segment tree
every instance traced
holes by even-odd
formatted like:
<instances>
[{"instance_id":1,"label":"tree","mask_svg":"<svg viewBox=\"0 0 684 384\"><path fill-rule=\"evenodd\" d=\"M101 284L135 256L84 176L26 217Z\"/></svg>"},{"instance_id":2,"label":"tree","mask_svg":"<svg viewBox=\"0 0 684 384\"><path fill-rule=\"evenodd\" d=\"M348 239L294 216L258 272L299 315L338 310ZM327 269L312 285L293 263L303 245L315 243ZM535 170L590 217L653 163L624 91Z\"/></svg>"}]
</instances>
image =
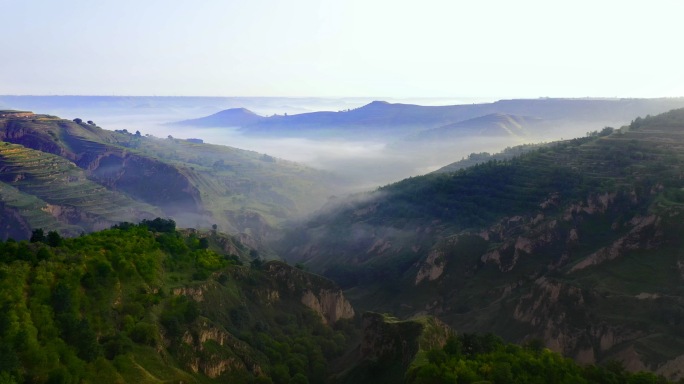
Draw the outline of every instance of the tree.
<instances>
[{"instance_id":1,"label":"tree","mask_svg":"<svg viewBox=\"0 0 684 384\"><path fill-rule=\"evenodd\" d=\"M52 247L56 247L61 245L63 243L63 239L62 238L57 231L49 231L47 235L47 244Z\"/></svg>"},{"instance_id":2,"label":"tree","mask_svg":"<svg viewBox=\"0 0 684 384\"><path fill-rule=\"evenodd\" d=\"M153 220L144 219L140 224L148 227L148 229L154 232L158 232L171 233L175 232L176 228L176 223L173 219L169 219L156 218Z\"/></svg>"},{"instance_id":3,"label":"tree","mask_svg":"<svg viewBox=\"0 0 684 384\"><path fill-rule=\"evenodd\" d=\"M43 228L38 228L34 230L33 230L31 235L30 240L31 243L42 242L46 242L46 239Z\"/></svg>"},{"instance_id":4,"label":"tree","mask_svg":"<svg viewBox=\"0 0 684 384\"><path fill-rule=\"evenodd\" d=\"M82 122L83 122L81 118L77 118L73 119L74 122L78 124L82 124Z\"/></svg>"},{"instance_id":5,"label":"tree","mask_svg":"<svg viewBox=\"0 0 684 384\"><path fill-rule=\"evenodd\" d=\"M87 123L87 124L95 126L96 125L92 120L88 120Z\"/></svg>"}]
</instances>

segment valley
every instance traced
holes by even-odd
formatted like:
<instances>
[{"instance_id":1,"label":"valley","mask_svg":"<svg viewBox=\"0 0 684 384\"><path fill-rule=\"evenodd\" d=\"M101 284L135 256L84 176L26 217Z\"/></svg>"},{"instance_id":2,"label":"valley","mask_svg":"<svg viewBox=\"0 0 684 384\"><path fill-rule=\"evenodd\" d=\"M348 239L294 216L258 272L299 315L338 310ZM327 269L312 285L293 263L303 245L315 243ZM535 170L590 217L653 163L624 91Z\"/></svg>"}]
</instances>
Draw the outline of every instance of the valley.
<instances>
[{"instance_id":1,"label":"valley","mask_svg":"<svg viewBox=\"0 0 684 384\"><path fill-rule=\"evenodd\" d=\"M109 131L92 122L10 109L0 112L0 194L4 308L11 308L0 338L13 344L9 368L0 368L16 379L44 383L58 377L89 381L106 374L107 382L399 382L418 382L429 373L449 376L445 355L465 360L502 359L520 364L543 355L555 368L563 364L560 353L576 361L562 369L587 382L605 382L612 373L630 381L632 372L649 371L673 381L682 379L682 253L684 109L629 119L625 111L663 108L681 99L589 103L563 100L509 101L475 106L427 107L373 102L352 111L262 118L243 110L217 115L238 119L254 135L276 140L293 133L315 140L368 132L367 137L393 138L386 146L407 161L444 148L493 139L509 147L499 153L474 150L427 173L358 192L360 179L332 170L322 170L267 154L168 135L160 137L123 128ZM576 138L523 144L538 134L579 133ZM473 380L499 380L480 370L451 369ZM468 339L491 332L522 347L508 345L499 339ZM575 130L550 130L563 120ZM627 119L613 128L595 122ZM617 361L623 371L604 371ZM53 240L40 240L37 228ZM26 287L24 298L14 287ZM596 115L585 119L579 110ZM37 360L49 362L39 370Z\"/></svg>"},{"instance_id":2,"label":"valley","mask_svg":"<svg viewBox=\"0 0 684 384\"><path fill-rule=\"evenodd\" d=\"M278 250L290 260L302 262L340 284L358 308L385 311L405 317L429 314L464 332L493 332L511 340L523 341L537 338L550 348L583 363L623 361L629 369L648 369L675 376L683 344L678 335L681 322L681 282L682 154L684 111L678 110L639 120L617 130L605 129L581 138L553 143L507 160L496 160L447 173L437 173L409 179L340 201L288 233Z\"/></svg>"},{"instance_id":3,"label":"valley","mask_svg":"<svg viewBox=\"0 0 684 384\"><path fill-rule=\"evenodd\" d=\"M680 51L684 2L544 1L393 1L389 0L225 1L65 1L3 1L0 85L0 384L684 384L684 56Z\"/></svg>"}]
</instances>

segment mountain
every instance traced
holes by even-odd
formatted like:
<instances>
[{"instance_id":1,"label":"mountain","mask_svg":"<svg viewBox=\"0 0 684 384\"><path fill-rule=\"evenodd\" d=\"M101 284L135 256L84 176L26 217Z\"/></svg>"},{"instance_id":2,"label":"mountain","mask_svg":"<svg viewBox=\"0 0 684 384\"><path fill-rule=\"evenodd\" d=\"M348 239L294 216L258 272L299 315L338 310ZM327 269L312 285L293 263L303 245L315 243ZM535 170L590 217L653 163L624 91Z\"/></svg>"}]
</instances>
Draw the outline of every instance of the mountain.
<instances>
[{"instance_id":1,"label":"mountain","mask_svg":"<svg viewBox=\"0 0 684 384\"><path fill-rule=\"evenodd\" d=\"M438 173L412 178L330 204L309 221L291 229L278 248L286 259L302 263L339 283L357 309L392 313L403 318L421 314L432 314L459 332L493 332L515 342L540 338L546 346L582 363L622 361L629 370L650 369L674 379L681 377L680 363L684 358L684 338L680 331L684 315L683 224L684 212L684 110L679 109L653 117L637 118L628 126L615 130L607 128L582 138L552 143L508 160L492 161L452 172Z\"/></svg>"},{"instance_id":2,"label":"mountain","mask_svg":"<svg viewBox=\"0 0 684 384\"><path fill-rule=\"evenodd\" d=\"M183 125L201 127L238 127L255 124L265 119L265 118L256 114L255 113L244 108L234 108L230 109L227 109L206 117L195 119L185 120L173 123L175 125Z\"/></svg>"},{"instance_id":3,"label":"mountain","mask_svg":"<svg viewBox=\"0 0 684 384\"><path fill-rule=\"evenodd\" d=\"M280 223L287 219L305 214L319 207L338 186L332 175L259 153L171 138L162 139L121 130L107 131L90 122L64 120L54 116L4 110L0 115L0 187L3 191L0 202L4 213L0 222L0 238L29 238L32 229L58 230L69 236L104 228L121 221L135 221L161 216L171 217L186 227L209 227L215 224L225 231L246 233L254 238L269 237Z\"/></svg>"},{"instance_id":4,"label":"mountain","mask_svg":"<svg viewBox=\"0 0 684 384\"><path fill-rule=\"evenodd\" d=\"M333 134L343 137L353 137L363 132L364 136L376 137L384 137L388 134L401 135L409 135L478 118L489 119L502 115L518 116L505 124L517 124L514 119L525 119L528 124L537 121L545 122L536 130L550 130L570 136L583 134L588 130L603 126L619 126L627 123L637 117L665 112L672 109L684 107L684 98L634 99L565 99L544 98L530 99L501 100L493 103L439 106L426 106L375 101L362 107L335 112L315 112L290 115L277 115L246 123L240 127L245 134L276 136L316 137ZM206 126L203 119L185 120L186 125ZM476 120L469 124L477 124Z\"/></svg>"}]
</instances>

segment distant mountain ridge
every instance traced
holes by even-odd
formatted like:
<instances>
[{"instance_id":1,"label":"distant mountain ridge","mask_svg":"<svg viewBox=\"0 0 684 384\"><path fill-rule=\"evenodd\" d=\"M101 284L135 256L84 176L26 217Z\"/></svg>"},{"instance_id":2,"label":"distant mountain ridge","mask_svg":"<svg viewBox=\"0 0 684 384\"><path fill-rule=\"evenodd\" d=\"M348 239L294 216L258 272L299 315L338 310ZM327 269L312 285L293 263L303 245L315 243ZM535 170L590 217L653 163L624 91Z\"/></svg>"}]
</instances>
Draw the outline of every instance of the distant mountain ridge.
<instances>
[{"instance_id":1,"label":"distant mountain ridge","mask_svg":"<svg viewBox=\"0 0 684 384\"><path fill-rule=\"evenodd\" d=\"M632 99L582 99L544 98L540 99L524 99L502 100L492 103L438 106L426 106L375 101L359 108L335 112L314 112L283 116L279 115L243 122L241 131L246 134L280 136L300 136L315 135L322 129L342 135L355 133L362 129L367 135L392 133L400 135L410 135L449 125L454 131L463 126L467 131L466 121L487 116L506 115L514 116L513 121L524 116L525 122L530 124L532 133L537 133L541 130L560 129L574 126L595 127L602 125L623 125L637 117L666 112L672 109L684 107L684 98ZM236 120L228 117L223 124L215 114L210 117L183 121L176 124L207 127L214 123L218 127L237 124ZM504 129L498 132L505 135L511 134ZM426 132L426 137L432 136Z\"/></svg>"}]
</instances>

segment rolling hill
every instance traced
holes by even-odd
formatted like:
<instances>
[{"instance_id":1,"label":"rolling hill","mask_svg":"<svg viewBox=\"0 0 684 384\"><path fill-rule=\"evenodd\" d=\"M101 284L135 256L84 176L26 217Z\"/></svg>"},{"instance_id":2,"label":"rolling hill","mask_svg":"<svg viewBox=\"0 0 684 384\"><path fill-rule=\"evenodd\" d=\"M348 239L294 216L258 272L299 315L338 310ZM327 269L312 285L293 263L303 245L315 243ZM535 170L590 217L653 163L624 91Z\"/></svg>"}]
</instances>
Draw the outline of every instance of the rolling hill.
<instances>
[{"instance_id":1,"label":"rolling hill","mask_svg":"<svg viewBox=\"0 0 684 384\"><path fill-rule=\"evenodd\" d=\"M498 122L485 120L498 119L500 124L504 115L514 116L503 125L509 128L521 124L515 119L525 119L526 123L531 123L528 134L551 134L572 137L603 126L620 126L639 116L662 113L672 109L684 107L684 98L636 99L563 99L544 98L540 99L525 99L503 100L492 103L440 106L426 106L375 101L359 108L335 112L314 112L283 116L279 115L244 122L241 126L243 133L251 135L286 137L316 137L333 135L344 138L353 138L362 132L365 137L409 136L425 131L426 138L434 136L436 141L442 139L440 134L429 135L429 130L447 126L452 129L443 129L456 134L458 128L463 128L464 134L477 132L477 124L489 124L489 132ZM238 112L228 110L209 117L179 122L190 126L235 126L236 120L228 119L223 124L218 117L223 113L230 115Z\"/></svg>"},{"instance_id":2,"label":"rolling hill","mask_svg":"<svg viewBox=\"0 0 684 384\"><path fill-rule=\"evenodd\" d=\"M206 117L195 119L185 120L173 123L173 125L183 125L201 127L239 127L254 124L264 120L265 118L256 114L255 113L244 108L231 108Z\"/></svg>"},{"instance_id":3,"label":"rolling hill","mask_svg":"<svg viewBox=\"0 0 684 384\"><path fill-rule=\"evenodd\" d=\"M339 283L357 308L389 312L404 317L431 313L458 331L494 332L514 341L541 339L546 346L584 363L619 360L630 370L649 369L673 378L681 377L680 362L684 357L684 335L680 334L684 316L682 220L684 216L684 109L635 120L627 127L592 132L585 137L553 143L506 160L494 160L452 172L443 172L412 178L330 204L312 219L291 230L279 247L283 256L302 263Z\"/></svg>"},{"instance_id":4,"label":"rolling hill","mask_svg":"<svg viewBox=\"0 0 684 384\"><path fill-rule=\"evenodd\" d=\"M0 198L4 212L2 237L28 238L33 227L44 226L46 230L59 230L71 235L103 228L120 221L132 221L159 216L172 217L185 227L207 228L215 224L230 232L244 232L255 238L268 237L280 223L318 208L338 185L332 175L255 152L170 138L162 139L121 130L117 132L105 130L90 122L64 120L53 116L4 110L0 118L0 163L2 188L8 192Z\"/></svg>"}]
</instances>

